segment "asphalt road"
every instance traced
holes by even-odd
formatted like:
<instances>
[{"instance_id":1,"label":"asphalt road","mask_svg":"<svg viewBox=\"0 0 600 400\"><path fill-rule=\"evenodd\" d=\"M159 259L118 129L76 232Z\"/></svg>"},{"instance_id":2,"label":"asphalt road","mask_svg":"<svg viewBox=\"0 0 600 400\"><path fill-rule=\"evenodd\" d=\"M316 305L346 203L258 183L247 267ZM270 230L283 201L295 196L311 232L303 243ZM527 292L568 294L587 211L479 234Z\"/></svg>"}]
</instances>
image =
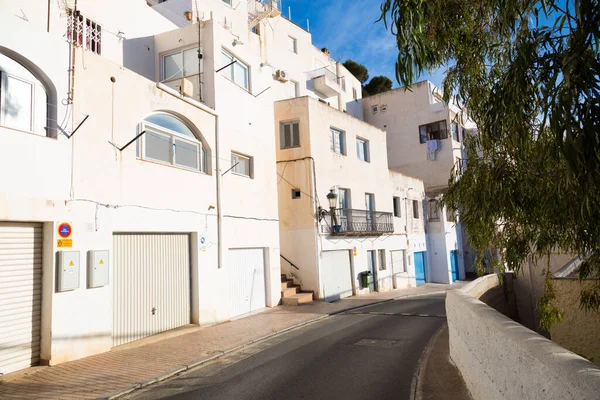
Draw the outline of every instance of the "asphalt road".
<instances>
[{"instance_id":1,"label":"asphalt road","mask_svg":"<svg viewBox=\"0 0 600 400\"><path fill-rule=\"evenodd\" d=\"M127 397L129 399L228 399L409 399L414 373L421 355L429 340L445 321L444 295L439 295L396 300L334 316L247 347L187 373L148 387Z\"/></svg>"}]
</instances>

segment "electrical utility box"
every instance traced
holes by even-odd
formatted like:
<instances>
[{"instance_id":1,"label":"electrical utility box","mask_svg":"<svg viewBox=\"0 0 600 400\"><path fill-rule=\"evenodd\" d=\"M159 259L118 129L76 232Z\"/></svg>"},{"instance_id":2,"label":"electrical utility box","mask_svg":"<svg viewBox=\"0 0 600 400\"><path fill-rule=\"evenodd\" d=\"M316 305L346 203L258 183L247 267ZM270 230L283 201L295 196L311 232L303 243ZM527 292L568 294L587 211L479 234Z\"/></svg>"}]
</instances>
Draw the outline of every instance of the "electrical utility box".
<instances>
[{"instance_id":1,"label":"electrical utility box","mask_svg":"<svg viewBox=\"0 0 600 400\"><path fill-rule=\"evenodd\" d=\"M80 264L80 251L58 251L58 261L57 268L58 266L57 281L57 291L61 292L73 290L79 288Z\"/></svg>"},{"instance_id":2,"label":"electrical utility box","mask_svg":"<svg viewBox=\"0 0 600 400\"><path fill-rule=\"evenodd\" d=\"M87 272L88 282L88 288L96 288L105 286L109 284L109 250L90 250L88 253L88 268Z\"/></svg>"}]
</instances>

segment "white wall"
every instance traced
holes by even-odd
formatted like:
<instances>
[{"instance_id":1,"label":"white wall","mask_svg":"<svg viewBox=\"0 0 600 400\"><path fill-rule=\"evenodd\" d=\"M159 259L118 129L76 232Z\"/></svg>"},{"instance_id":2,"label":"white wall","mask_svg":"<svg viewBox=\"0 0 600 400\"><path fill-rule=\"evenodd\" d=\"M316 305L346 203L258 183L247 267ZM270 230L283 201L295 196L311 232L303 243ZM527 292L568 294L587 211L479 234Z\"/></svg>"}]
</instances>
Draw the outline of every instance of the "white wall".
<instances>
[{"instance_id":1,"label":"white wall","mask_svg":"<svg viewBox=\"0 0 600 400\"><path fill-rule=\"evenodd\" d=\"M295 274L302 283L304 289L314 290L317 297L321 297L320 265L323 250L357 250L352 259L353 284L356 294L366 293L368 289L362 290L359 281L360 272L368 270L367 250L386 250L386 270L378 271L379 286L381 291L393 289L392 268L390 251L407 250L407 258L414 251L424 251L425 245L423 214L419 220L412 219L412 211L407 214L405 205L412 209L412 199L422 200L424 195L423 182L388 170L385 143L385 133L351 116L319 102L310 96L275 102L275 123L277 147L281 241L282 253L301 269L298 271L282 262L282 271ZM351 190L351 209L365 210L365 193L375 194L375 207L377 211L393 213L393 196L402 197L402 216L394 219L394 232L377 237L348 237L330 236L327 232L327 217L315 228L315 216L318 205L328 210L327 195L330 189L342 187ZM297 120L300 124L300 148L280 149L279 122ZM346 155L335 154L330 150L329 131L331 125L346 132ZM356 136L369 140L370 162L360 161L356 155ZM400 273L397 280L399 287L415 286L414 265L409 265L405 273ZM300 199L291 199L291 188L301 189L303 195ZM308 157L314 158L316 177L316 190L313 182L312 161Z\"/></svg>"},{"instance_id":2,"label":"white wall","mask_svg":"<svg viewBox=\"0 0 600 400\"><path fill-rule=\"evenodd\" d=\"M446 298L446 310L449 330L450 350L450 357L459 370L473 398L480 399L538 399L542 400L575 399L596 399L600 390L600 369L583 358L557 345L505 316L478 300L485 293L498 287L499 281L497 275L488 275L477 280L462 289L448 291Z\"/></svg>"},{"instance_id":3,"label":"white wall","mask_svg":"<svg viewBox=\"0 0 600 400\"><path fill-rule=\"evenodd\" d=\"M428 123L445 120L449 131L452 120L450 110L439 102L432 103L431 86L427 80L413 85L410 92L401 88L379 94L362 99L364 119L378 128L386 130L388 137L388 150L389 168L422 179L427 193L437 195L447 187L449 177L457 157L462 157L461 144L453 140L450 133L448 139L440 141L441 145L441 150L437 152L437 157L435 161L427 160L426 144L419 141L419 126ZM372 106L379 106L379 111L374 114L372 110ZM381 111L381 106L387 106L387 111Z\"/></svg>"}]
</instances>

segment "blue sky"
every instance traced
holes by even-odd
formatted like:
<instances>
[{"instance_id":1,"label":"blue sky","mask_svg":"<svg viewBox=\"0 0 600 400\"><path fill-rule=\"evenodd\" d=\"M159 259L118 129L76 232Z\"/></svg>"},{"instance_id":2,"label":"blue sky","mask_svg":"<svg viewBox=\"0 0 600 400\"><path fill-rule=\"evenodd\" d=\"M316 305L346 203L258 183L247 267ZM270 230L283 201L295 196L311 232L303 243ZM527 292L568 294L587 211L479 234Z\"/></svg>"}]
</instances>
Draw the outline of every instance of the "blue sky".
<instances>
[{"instance_id":1,"label":"blue sky","mask_svg":"<svg viewBox=\"0 0 600 400\"><path fill-rule=\"evenodd\" d=\"M282 0L282 12L286 18L291 7L291 17L294 22L306 29L308 18L314 46L319 48L326 47L330 50L332 58L343 61L349 58L364 65L368 68L370 77L381 75L389 77L394 83L394 88L400 86L395 78L395 61L397 57L397 51L395 37L385 29L383 22L375 23L380 15L380 1L374 0L329 0L325 1L305 0ZM428 79L436 84L440 84L445 71L441 70L431 76L427 75L422 76L419 80Z\"/></svg>"}]
</instances>

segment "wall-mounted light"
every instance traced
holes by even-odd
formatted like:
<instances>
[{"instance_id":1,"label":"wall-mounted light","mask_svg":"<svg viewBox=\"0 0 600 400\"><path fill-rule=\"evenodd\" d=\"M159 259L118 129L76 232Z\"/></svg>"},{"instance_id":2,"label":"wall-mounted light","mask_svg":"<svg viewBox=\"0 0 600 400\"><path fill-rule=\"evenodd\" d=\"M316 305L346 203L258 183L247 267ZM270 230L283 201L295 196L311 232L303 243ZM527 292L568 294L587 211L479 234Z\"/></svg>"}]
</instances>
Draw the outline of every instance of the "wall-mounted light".
<instances>
[{"instance_id":1,"label":"wall-mounted light","mask_svg":"<svg viewBox=\"0 0 600 400\"><path fill-rule=\"evenodd\" d=\"M232 43L232 46L242 45L244 44L241 40L237 39L234 39Z\"/></svg>"},{"instance_id":2,"label":"wall-mounted light","mask_svg":"<svg viewBox=\"0 0 600 400\"><path fill-rule=\"evenodd\" d=\"M341 230L341 226L338 225L337 218L335 210L336 208L338 195L334 192L334 189L330 189L330 191L327 195L326 198L328 199L330 210L332 229L333 232L338 232Z\"/></svg>"}]
</instances>

